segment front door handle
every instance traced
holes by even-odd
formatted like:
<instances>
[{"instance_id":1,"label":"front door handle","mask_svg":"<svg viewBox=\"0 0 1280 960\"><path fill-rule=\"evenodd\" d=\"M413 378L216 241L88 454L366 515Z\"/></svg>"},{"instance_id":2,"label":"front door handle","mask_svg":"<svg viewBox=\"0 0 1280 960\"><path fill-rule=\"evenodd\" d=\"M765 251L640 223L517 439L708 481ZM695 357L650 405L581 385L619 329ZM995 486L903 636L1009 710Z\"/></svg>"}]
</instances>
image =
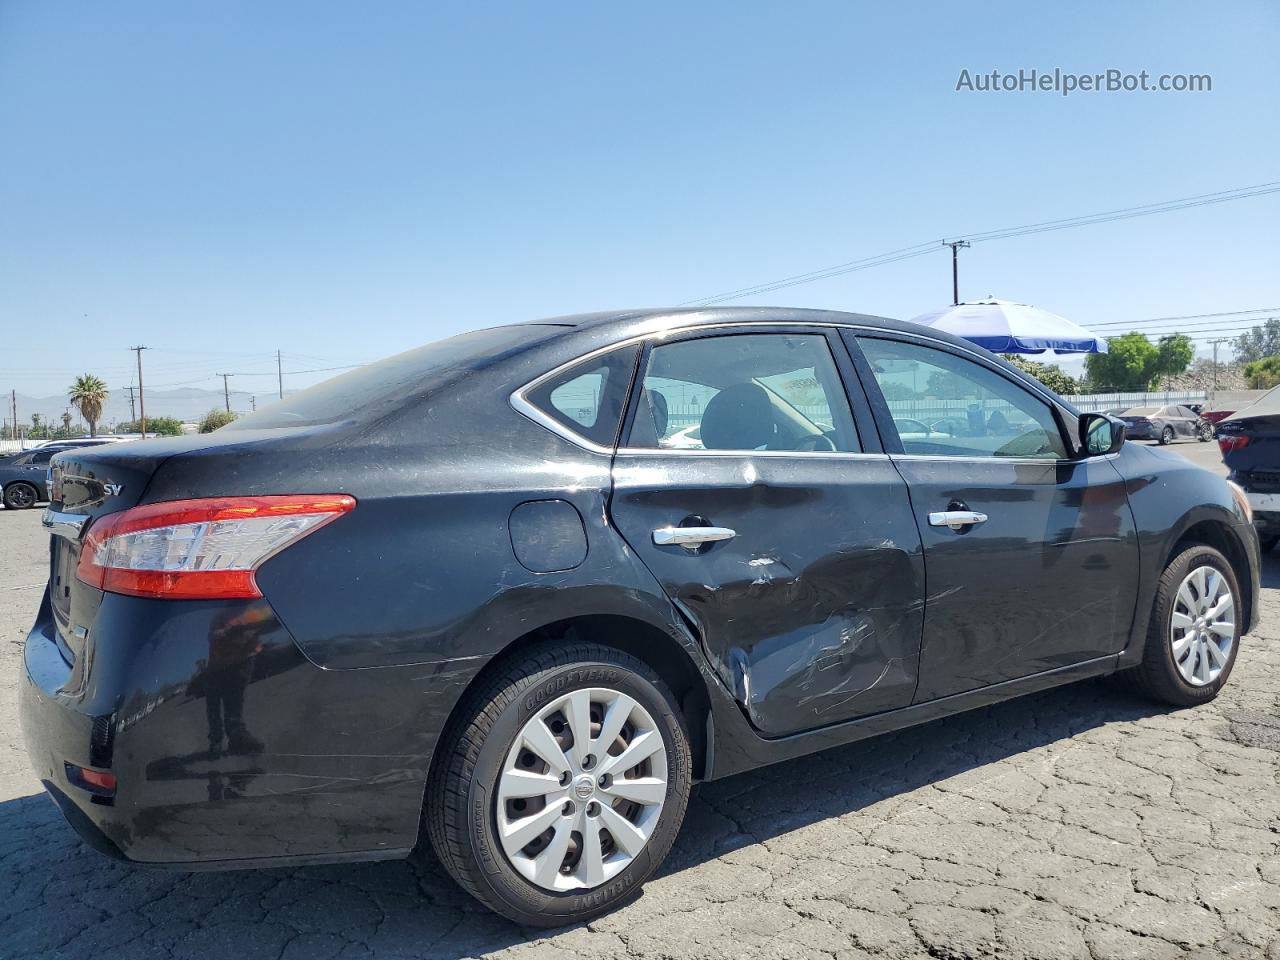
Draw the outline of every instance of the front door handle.
<instances>
[{"instance_id":1,"label":"front door handle","mask_svg":"<svg viewBox=\"0 0 1280 960\"><path fill-rule=\"evenodd\" d=\"M986 522L989 516L980 512L968 510L950 510L938 512L931 512L928 516L930 526L945 526L955 530L961 530L972 525Z\"/></svg>"},{"instance_id":2,"label":"front door handle","mask_svg":"<svg viewBox=\"0 0 1280 960\"><path fill-rule=\"evenodd\" d=\"M731 539L736 536L736 531L729 528L713 526L669 526L655 529L652 534L653 542L657 545L678 545L695 552L702 544Z\"/></svg>"}]
</instances>

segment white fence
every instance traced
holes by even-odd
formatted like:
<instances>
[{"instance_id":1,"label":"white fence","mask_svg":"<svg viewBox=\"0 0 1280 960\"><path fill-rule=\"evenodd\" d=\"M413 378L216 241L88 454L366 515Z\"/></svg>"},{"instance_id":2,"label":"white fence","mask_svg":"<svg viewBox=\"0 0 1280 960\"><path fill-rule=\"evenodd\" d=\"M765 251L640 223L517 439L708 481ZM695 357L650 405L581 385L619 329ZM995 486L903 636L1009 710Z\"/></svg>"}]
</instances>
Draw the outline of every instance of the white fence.
<instances>
[{"instance_id":1,"label":"white fence","mask_svg":"<svg viewBox=\"0 0 1280 960\"><path fill-rule=\"evenodd\" d=\"M1177 405L1204 404L1208 402L1208 394L1204 391L1168 391L1164 392L1134 392L1067 396L1064 398L1082 412L1097 412L1108 410L1126 409L1131 407Z\"/></svg>"}]
</instances>

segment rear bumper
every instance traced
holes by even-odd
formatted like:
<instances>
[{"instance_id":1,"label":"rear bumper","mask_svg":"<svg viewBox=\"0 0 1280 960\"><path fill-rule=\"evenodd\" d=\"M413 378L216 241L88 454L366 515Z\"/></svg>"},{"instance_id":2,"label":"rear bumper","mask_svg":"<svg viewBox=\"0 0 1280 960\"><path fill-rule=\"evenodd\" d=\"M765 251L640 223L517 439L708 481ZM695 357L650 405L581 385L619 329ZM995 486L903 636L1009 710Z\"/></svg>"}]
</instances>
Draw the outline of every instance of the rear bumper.
<instances>
[{"instance_id":1,"label":"rear bumper","mask_svg":"<svg viewBox=\"0 0 1280 960\"><path fill-rule=\"evenodd\" d=\"M1136 425L1126 424L1125 435L1127 439L1146 440L1154 440L1159 438L1160 434L1158 429L1149 425Z\"/></svg>"},{"instance_id":2,"label":"rear bumper","mask_svg":"<svg viewBox=\"0 0 1280 960\"><path fill-rule=\"evenodd\" d=\"M416 844L423 792L436 735L469 676L449 669L449 664L351 671L322 670L306 659L264 601L205 602L161 601L107 595L77 663L68 664L56 640L47 598L26 643L19 718L36 774L76 830L97 850L132 861L188 869L391 858L405 855ZM113 773L119 783L114 797L93 796L68 777L68 765Z\"/></svg>"}]
</instances>

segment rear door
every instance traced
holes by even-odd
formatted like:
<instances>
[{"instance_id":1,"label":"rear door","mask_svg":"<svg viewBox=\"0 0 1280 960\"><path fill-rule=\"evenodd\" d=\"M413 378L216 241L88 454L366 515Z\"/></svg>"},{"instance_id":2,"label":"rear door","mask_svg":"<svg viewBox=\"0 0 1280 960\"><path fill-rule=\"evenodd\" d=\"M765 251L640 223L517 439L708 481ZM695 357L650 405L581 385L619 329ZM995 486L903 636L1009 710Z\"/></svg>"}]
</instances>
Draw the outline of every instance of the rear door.
<instances>
[{"instance_id":1,"label":"rear door","mask_svg":"<svg viewBox=\"0 0 1280 960\"><path fill-rule=\"evenodd\" d=\"M824 329L753 325L667 337L646 346L629 409L626 439L614 459L611 512L614 523L695 629L712 664L763 735L780 736L909 704L916 684L924 589L921 546L905 484L880 447L870 412L838 336Z\"/></svg>"},{"instance_id":2,"label":"rear door","mask_svg":"<svg viewBox=\"0 0 1280 960\"><path fill-rule=\"evenodd\" d=\"M1074 458L1054 404L979 355L929 339L876 333L857 337L853 347L893 461L907 482L925 550L928 591L917 702L921 702L1119 652L1128 638L1138 577L1137 539L1123 480L1108 457Z\"/></svg>"}]
</instances>

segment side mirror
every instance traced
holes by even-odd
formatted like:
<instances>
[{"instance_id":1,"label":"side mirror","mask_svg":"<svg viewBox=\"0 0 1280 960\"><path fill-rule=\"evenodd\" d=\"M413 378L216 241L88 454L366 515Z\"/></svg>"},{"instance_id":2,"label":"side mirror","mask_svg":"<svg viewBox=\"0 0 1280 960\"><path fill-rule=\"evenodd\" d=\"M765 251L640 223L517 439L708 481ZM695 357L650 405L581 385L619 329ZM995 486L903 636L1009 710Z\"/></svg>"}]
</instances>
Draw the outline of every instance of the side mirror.
<instances>
[{"instance_id":1,"label":"side mirror","mask_svg":"<svg viewBox=\"0 0 1280 960\"><path fill-rule=\"evenodd\" d=\"M1086 413L1079 416L1079 437L1083 454L1089 456L1113 453L1121 447L1125 439L1126 426L1123 421L1105 414L1095 413Z\"/></svg>"}]
</instances>

